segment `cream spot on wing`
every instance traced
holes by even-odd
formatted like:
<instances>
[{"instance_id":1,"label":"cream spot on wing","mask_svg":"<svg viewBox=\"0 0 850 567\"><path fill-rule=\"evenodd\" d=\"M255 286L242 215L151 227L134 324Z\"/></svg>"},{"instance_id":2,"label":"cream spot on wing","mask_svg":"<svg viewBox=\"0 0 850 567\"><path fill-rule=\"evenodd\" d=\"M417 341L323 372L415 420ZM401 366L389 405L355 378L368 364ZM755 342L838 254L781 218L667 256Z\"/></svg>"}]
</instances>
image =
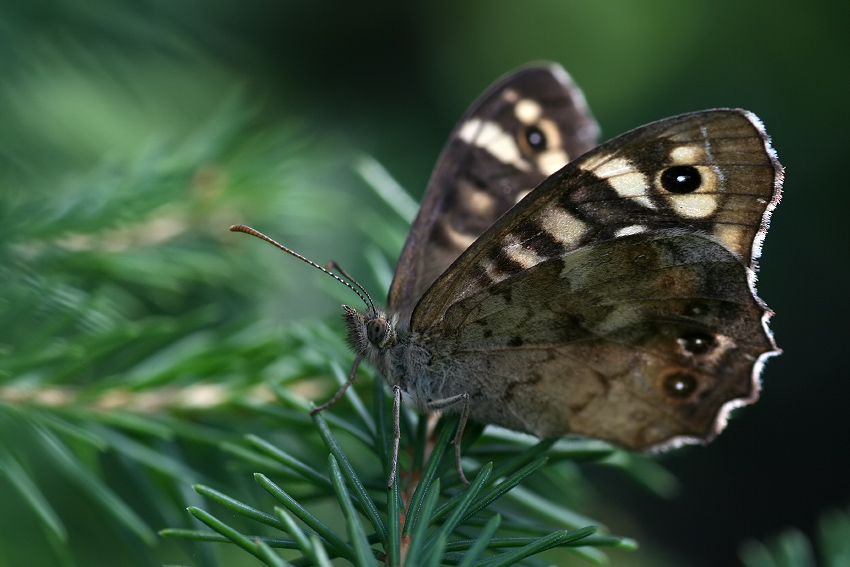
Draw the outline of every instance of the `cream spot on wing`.
<instances>
[{"instance_id":1,"label":"cream spot on wing","mask_svg":"<svg viewBox=\"0 0 850 567\"><path fill-rule=\"evenodd\" d=\"M532 250L518 247L505 251L509 253L509 258L517 262L525 269L535 266L545 259Z\"/></svg>"},{"instance_id":2,"label":"cream spot on wing","mask_svg":"<svg viewBox=\"0 0 850 567\"><path fill-rule=\"evenodd\" d=\"M509 102L516 103L519 99L519 95L512 89L507 89L503 92L502 97Z\"/></svg>"},{"instance_id":3,"label":"cream spot on wing","mask_svg":"<svg viewBox=\"0 0 850 567\"><path fill-rule=\"evenodd\" d=\"M647 227L642 225L630 225L617 230L615 233L616 238L637 234L643 233L647 231Z\"/></svg>"},{"instance_id":4,"label":"cream spot on wing","mask_svg":"<svg viewBox=\"0 0 850 567\"><path fill-rule=\"evenodd\" d=\"M545 175L549 176L559 170L567 164L569 160L568 154L560 149L553 149L544 152L538 156L536 160L538 169Z\"/></svg>"},{"instance_id":5,"label":"cream spot on wing","mask_svg":"<svg viewBox=\"0 0 850 567\"><path fill-rule=\"evenodd\" d=\"M539 217L540 226L551 236L566 247L571 249L577 247L580 242L581 237L585 234L587 226L584 222L578 219L564 209L554 207L550 207L542 212Z\"/></svg>"},{"instance_id":6,"label":"cream spot on wing","mask_svg":"<svg viewBox=\"0 0 850 567\"><path fill-rule=\"evenodd\" d=\"M631 162L624 158L614 158L596 167L592 172L609 183L621 197L631 199L645 207L655 209L655 205L648 196L649 188L649 182L646 176L635 169Z\"/></svg>"},{"instance_id":7,"label":"cream spot on wing","mask_svg":"<svg viewBox=\"0 0 850 567\"><path fill-rule=\"evenodd\" d=\"M674 148L670 153L670 158L674 164L679 165L685 164L689 165L704 162L706 155L705 149L694 145L685 145Z\"/></svg>"},{"instance_id":8,"label":"cream spot on wing","mask_svg":"<svg viewBox=\"0 0 850 567\"><path fill-rule=\"evenodd\" d=\"M460 127L459 136L463 141L484 149L501 162L512 165L524 171L530 170L531 166L523 159L519 148L514 137L503 130L497 123L490 121L482 121L476 117L469 120Z\"/></svg>"},{"instance_id":9,"label":"cream spot on wing","mask_svg":"<svg viewBox=\"0 0 850 567\"><path fill-rule=\"evenodd\" d=\"M670 198L670 204L677 214L690 218L703 218L709 216L716 210L718 205L716 196L712 195L696 193L682 195L675 195Z\"/></svg>"},{"instance_id":10,"label":"cream spot on wing","mask_svg":"<svg viewBox=\"0 0 850 567\"><path fill-rule=\"evenodd\" d=\"M649 188L646 176L641 173L636 171L612 177L606 179L614 188L621 197L631 199L648 208L652 209L656 208L647 194Z\"/></svg>"},{"instance_id":11,"label":"cream spot on wing","mask_svg":"<svg viewBox=\"0 0 850 567\"><path fill-rule=\"evenodd\" d=\"M514 235L508 235L505 239L502 244L505 255L512 260L519 263L525 270L541 262L546 259L538 254L533 250L523 247L518 238Z\"/></svg>"},{"instance_id":12,"label":"cream spot on wing","mask_svg":"<svg viewBox=\"0 0 850 567\"><path fill-rule=\"evenodd\" d=\"M723 244L726 248L740 256L746 258L750 256L750 245L748 239L748 228L740 225L722 224L718 224L714 229L714 237Z\"/></svg>"},{"instance_id":13,"label":"cream spot on wing","mask_svg":"<svg viewBox=\"0 0 850 567\"><path fill-rule=\"evenodd\" d=\"M477 190L470 187L462 193L462 201L469 210L481 216L492 216L495 212L497 204L494 196L484 191Z\"/></svg>"},{"instance_id":14,"label":"cream spot on wing","mask_svg":"<svg viewBox=\"0 0 850 567\"><path fill-rule=\"evenodd\" d=\"M481 119L474 118L465 122L461 127L458 133L458 137L466 143L472 144L475 139L478 135L482 125Z\"/></svg>"},{"instance_id":15,"label":"cream spot on wing","mask_svg":"<svg viewBox=\"0 0 850 567\"><path fill-rule=\"evenodd\" d=\"M453 228L449 223L444 221L442 224L447 238L452 241L458 249L462 249L464 250L470 246L476 239L476 237L459 231Z\"/></svg>"},{"instance_id":16,"label":"cream spot on wing","mask_svg":"<svg viewBox=\"0 0 850 567\"><path fill-rule=\"evenodd\" d=\"M514 112L517 119L524 124L533 124L542 116L542 108L539 103L531 99L525 98L517 102L514 108Z\"/></svg>"},{"instance_id":17,"label":"cream spot on wing","mask_svg":"<svg viewBox=\"0 0 850 567\"><path fill-rule=\"evenodd\" d=\"M536 125L543 132L546 137L548 150L562 150L563 141L562 139L560 130L558 126L553 120L547 119L541 119Z\"/></svg>"},{"instance_id":18,"label":"cream spot on wing","mask_svg":"<svg viewBox=\"0 0 850 567\"><path fill-rule=\"evenodd\" d=\"M489 278L493 283L498 282L504 279L505 275L497 268L495 262L489 259L484 259L480 264L482 270Z\"/></svg>"}]
</instances>

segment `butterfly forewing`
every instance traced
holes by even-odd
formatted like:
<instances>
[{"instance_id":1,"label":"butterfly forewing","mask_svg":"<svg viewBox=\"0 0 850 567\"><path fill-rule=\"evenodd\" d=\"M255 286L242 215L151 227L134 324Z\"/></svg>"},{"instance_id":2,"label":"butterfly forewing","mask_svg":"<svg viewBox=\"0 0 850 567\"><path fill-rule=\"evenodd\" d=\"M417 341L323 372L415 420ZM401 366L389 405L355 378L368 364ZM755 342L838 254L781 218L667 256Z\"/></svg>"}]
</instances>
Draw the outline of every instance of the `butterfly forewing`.
<instances>
[{"instance_id":1,"label":"butterfly forewing","mask_svg":"<svg viewBox=\"0 0 850 567\"><path fill-rule=\"evenodd\" d=\"M411 328L424 332L439 325L444 313L451 305L551 258L561 257L580 247L628 235L666 231L699 235L719 243L737 256L745 267L751 267L772 210L778 199L783 174L758 120L748 112L737 110L714 110L678 116L642 127L609 141L552 175L503 217L463 254L426 293L414 311Z\"/></svg>"},{"instance_id":2,"label":"butterfly forewing","mask_svg":"<svg viewBox=\"0 0 850 567\"><path fill-rule=\"evenodd\" d=\"M617 138L612 149L594 152L581 166L581 173L589 178L563 194L568 196L563 206L589 225L586 236L593 232L593 240L599 241L622 235L671 228L708 235L737 255L749 266L758 254L754 244L779 196L781 170L758 119L750 113L742 110L715 110L679 116L655 123Z\"/></svg>"},{"instance_id":3,"label":"butterfly forewing","mask_svg":"<svg viewBox=\"0 0 850 567\"><path fill-rule=\"evenodd\" d=\"M564 71L558 65L538 65L521 70L496 83L469 109L459 123L441 154L429 184L419 213L412 226L401 256L388 298L388 310L405 322L424 292L468 246L484 233L492 224L542 181L569 161L595 147L599 129L586 106L583 95Z\"/></svg>"}]
</instances>

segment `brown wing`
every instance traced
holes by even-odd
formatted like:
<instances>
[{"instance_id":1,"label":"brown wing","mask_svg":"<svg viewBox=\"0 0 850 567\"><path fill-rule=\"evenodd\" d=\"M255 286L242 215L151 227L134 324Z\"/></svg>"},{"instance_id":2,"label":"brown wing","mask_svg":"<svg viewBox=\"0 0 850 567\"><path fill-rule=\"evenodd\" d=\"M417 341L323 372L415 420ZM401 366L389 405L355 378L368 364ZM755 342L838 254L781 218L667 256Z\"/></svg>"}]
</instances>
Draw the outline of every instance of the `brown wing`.
<instances>
[{"instance_id":1,"label":"brown wing","mask_svg":"<svg viewBox=\"0 0 850 567\"><path fill-rule=\"evenodd\" d=\"M478 99L459 122L440 156L400 258L388 298L388 311L398 314L401 321L406 322L423 293L463 251L530 190L569 161L595 147L599 130L586 106L583 95L560 66L549 64L528 67L503 78Z\"/></svg>"},{"instance_id":2,"label":"brown wing","mask_svg":"<svg viewBox=\"0 0 850 567\"><path fill-rule=\"evenodd\" d=\"M752 292L748 270L735 255L712 239L670 231L664 234L637 234L588 246L560 258L547 261L457 303L446 312L440 334L430 337L430 344L438 356L433 366L465 369L446 382L441 397L467 391L471 396L472 418L549 438L574 433L608 440L631 449L643 449L690 439L708 440L723 428L729 407L754 401L758 393L758 376L763 358L774 353L775 346L766 325L768 310Z\"/></svg>"},{"instance_id":3,"label":"brown wing","mask_svg":"<svg viewBox=\"0 0 850 567\"><path fill-rule=\"evenodd\" d=\"M557 258L583 246L636 234L670 230L685 234L697 234L718 243L733 253L743 268L753 269L771 212L779 200L783 173L758 118L743 110L710 110L666 119L620 135L567 165L540 185L477 240L426 293L412 314L411 329L425 333L438 326L450 305L553 257Z\"/></svg>"}]
</instances>

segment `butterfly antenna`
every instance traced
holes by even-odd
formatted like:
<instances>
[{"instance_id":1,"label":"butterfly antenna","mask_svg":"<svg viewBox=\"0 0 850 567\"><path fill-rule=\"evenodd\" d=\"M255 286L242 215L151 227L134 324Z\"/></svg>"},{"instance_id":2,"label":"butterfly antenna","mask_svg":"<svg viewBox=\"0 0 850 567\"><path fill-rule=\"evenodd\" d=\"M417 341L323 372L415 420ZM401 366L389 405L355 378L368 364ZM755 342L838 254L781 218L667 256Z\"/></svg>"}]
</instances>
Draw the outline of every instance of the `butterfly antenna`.
<instances>
[{"instance_id":1,"label":"butterfly antenna","mask_svg":"<svg viewBox=\"0 0 850 567\"><path fill-rule=\"evenodd\" d=\"M242 232L254 236L271 244L289 254L318 269L345 285L357 294L360 298L371 310L375 311L375 306L370 297L359 283L353 282L358 286L355 287L332 272L278 242L262 233L250 227L243 225L233 225L228 229L233 232ZM335 262L330 263L342 273L345 277L354 281L351 277L338 267Z\"/></svg>"},{"instance_id":2,"label":"butterfly antenna","mask_svg":"<svg viewBox=\"0 0 850 567\"><path fill-rule=\"evenodd\" d=\"M334 261L330 261L325 267L329 270L334 270L338 271L341 275L361 290L368 300L371 307L373 311L376 310L371 298L365 288L342 268L338 263Z\"/></svg>"}]
</instances>

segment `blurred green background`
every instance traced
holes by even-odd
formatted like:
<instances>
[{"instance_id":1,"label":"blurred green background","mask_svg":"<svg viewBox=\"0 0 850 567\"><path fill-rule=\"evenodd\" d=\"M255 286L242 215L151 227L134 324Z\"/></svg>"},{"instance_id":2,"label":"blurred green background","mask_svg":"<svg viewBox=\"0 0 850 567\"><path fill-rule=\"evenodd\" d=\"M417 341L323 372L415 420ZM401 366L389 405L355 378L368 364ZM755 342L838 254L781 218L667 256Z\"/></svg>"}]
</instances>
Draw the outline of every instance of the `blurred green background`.
<instances>
[{"instance_id":1,"label":"blurred green background","mask_svg":"<svg viewBox=\"0 0 850 567\"><path fill-rule=\"evenodd\" d=\"M767 362L761 401L736 415L728 430L710 445L667 453L658 459L681 480L678 496L662 500L614 473L590 469L601 519L619 534L638 538L643 549L611 559L617 565L735 566L741 541L768 537L791 525L815 539L821 514L850 505L850 377L845 364L850 192L846 179L850 52L850 3L734 0L581 2L546 0L531 3L482 1L425 3L109 0L55 2L10 0L0 5L0 417L0 509L0 563L43 564L57 546L11 479L31 476L54 505L76 551L63 555L65 564L116 564L120 557L154 558L124 526L104 525L89 497L75 495L73 466L53 474L60 457L26 449L50 446L52 420L73 419L79 410L61 396L101 401L78 415L101 424L70 442L153 529L184 523L181 507L165 512L139 493L121 489L134 467L80 448L96 437L121 446L110 425L145 434L135 460L160 432L149 422L133 422L136 405L116 403L127 413L111 414L102 394L171 384L186 387L199 377L228 384L229 391L248 398L261 361L273 360L276 342L295 321L326 320L341 334L338 301L353 301L344 289L267 246L226 231L230 223L247 222L321 263L334 258L381 298L404 235L404 222L376 198L352 167L361 155L373 156L418 200L445 138L468 104L500 75L533 60L561 62L583 89L606 139L657 118L713 107L743 107L760 115L788 172L783 200L774 215L761 262L759 294L776 313L771 325L784 354ZM198 440L235 422L256 431L258 419L238 403L212 412L174 400L152 400L191 417L181 435ZM235 348L245 336L269 333L263 351ZM156 561L195 561L160 543ZM193 363L175 375L164 361L184 356ZM136 534L157 538L136 525Z\"/></svg>"}]
</instances>

